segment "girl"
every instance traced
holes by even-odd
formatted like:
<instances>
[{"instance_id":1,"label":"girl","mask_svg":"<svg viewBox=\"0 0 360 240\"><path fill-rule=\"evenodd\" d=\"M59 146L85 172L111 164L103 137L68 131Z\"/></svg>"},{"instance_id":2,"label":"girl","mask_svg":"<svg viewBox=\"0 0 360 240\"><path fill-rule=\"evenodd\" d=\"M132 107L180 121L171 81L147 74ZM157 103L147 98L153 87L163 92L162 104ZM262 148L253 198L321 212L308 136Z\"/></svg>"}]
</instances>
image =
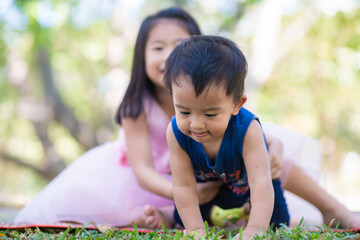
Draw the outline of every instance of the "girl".
<instances>
[{"instance_id":1,"label":"girl","mask_svg":"<svg viewBox=\"0 0 360 240\"><path fill-rule=\"evenodd\" d=\"M104 144L89 151L71 164L39 193L32 201L21 210L15 221L19 223L52 223L64 221L69 222L86 223L92 220L98 224L106 223L111 226L130 226L133 221L140 227L159 227L162 221L166 227L171 227L173 222L173 210L172 191L168 152L165 135L166 128L174 111L171 98L162 83L165 61L168 55L181 39L194 35L201 34L198 26L192 17L181 9L168 8L146 18L141 25L135 46L135 50L130 84L122 102L117 111L116 121L122 124L117 141ZM282 154L280 141L267 135L272 172L272 176L277 178L280 174ZM209 184L197 185L199 200L204 203L216 195L220 182ZM284 151L287 158L294 159L294 154L302 148L305 137L295 133L295 138L286 142ZM290 172L288 179L297 178L298 172L303 173L301 169L296 166L285 172ZM300 179L311 179L306 174ZM302 144L291 144L297 140ZM297 149L291 152L286 149Z\"/></svg>"}]
</instances>

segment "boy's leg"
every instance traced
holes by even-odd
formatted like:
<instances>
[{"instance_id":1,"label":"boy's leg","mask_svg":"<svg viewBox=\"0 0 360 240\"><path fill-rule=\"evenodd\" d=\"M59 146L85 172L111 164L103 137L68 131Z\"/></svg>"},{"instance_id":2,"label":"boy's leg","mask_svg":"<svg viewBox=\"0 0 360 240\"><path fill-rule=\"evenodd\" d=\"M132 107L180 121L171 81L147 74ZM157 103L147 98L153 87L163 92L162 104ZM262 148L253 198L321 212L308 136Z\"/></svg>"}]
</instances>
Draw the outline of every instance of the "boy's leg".
<instances>
[{"instance_id":1,"label":"boy's leg","mask_svg":"<svg viewBox=\"0 0 360 240\"><path fill-rule=\"evenodd\" d=\"M270 225L271 225L275 228L279 228L281 223L289 225L290 218L283 190L281 187L281 183L279 179L275 179L277 180L273 180L274 193L275 197L273 214L270 221ZM247 202L250 198L250 192L243 196L236 195L229 190L220 191L214 202L213 203L224 209L238 208L247 206L249 208L247 212L249 213L251 210L251 206L249 206L249 202Z\"/></svg>"},{"instance_id":2,"label":"boy's leg","mask_svg":"<svg viewBox=\"0 0 360 240\"><path fill-rule=\"evenodd\" d=\"M273 214L271 218L270 223L274 228L280 227L281 222L282 224L289 225L290 218L286 202L284 195L284 192L281 186L281 183L279 179L273 180L274 196L275 196L274 203L274 209ZM219 191L219 193L215 199L214 204L215 204L224 209L234 208L238 207L242 207L247 201L250 197L250 190L247 194L240 196L235 194L229 189L222 188L222 191ZM251 206L251 201L250 204Z\"/></svg>"},{"instance_id":3,"label":"boy's leg","mask_svg":"<svg viewBox=\"0 0 360 240\"><path fill-rule=\"evenodd\" d=\"M218 194L211 202L204 204L200 206L200 210L204 221L208 221L209 223L210 217L210 212L213 205L217 205L223 209L227 209L241 207L245 204L250 197L250 192L244 195L240 196L235 194L224 184L220 189ZM274 189L275 195L275 201L274 212L272 216L270 224L273 224L273 227L279 227L281 222L288 225L290 219L286 203L281 186L280 180L276 179L278 180L273 180ZM181 226L183 226L181 219L178 213L176 207L175 209L174 216L175 222Z\"/></svg>"},{"instance_id":4,"label":"boy's leg","mask_svg":"<svg viewBox=\"0 0 360 240\"><path fill-rule=\"evenodd\" d=\"M293 193L307 201L316 207L322 214L324 222L327 226L333 218L336 218L334 225L339 221L343 227L357 228L360 227L360 217L354 213L351 212L341 204L335 198L330 195L322 188L308 175L300 167L295 164L293 164L291 169L286 180L283 184L284 189Z\"/></svg>"},{"instance_id":5,"label":"boy's leg","mask_svg":"<svg viewBox=\"0 0 360 240\"><path fill-rule=\"evenodd\" d=\"M281 187L281 183L279 179L275 179L274 181L273 179L274 194L275 198L274 201L274 207L273 214L270 221L270 225L274 228L279 228L281 223L286 224L284 225L289 225L290 220L290 216L288 210L285 198L283 189Z\"/></svg>"},{"instance_id":6,"label":"boy's leg","mask_svg":"<svg viewBox=\"0 0 360 240\"><path fill-rule=\"evenodd\" d=\"M223 184L220 188L218 193L214 199L209 202L205 204L200 205L200 210L202 217L204 221L208 221L210 224L210 213L213 206L216 205L224 209L234 208L236 207L240 207L246 202L249 197L249 193L246 194L246 196L239 197L232 192L227 186ZM174 214L174 218L176 223L183 227L183 224L176 208L175 209Z\"/></svg>"},{"instance_id":7,"label":"boy's leg","mask_svg":"<svg viewBox=\"0 0 360 240\"><path fill-rule=\"evenodd\" d=\"M250 192L248 191L243 195L238 195L232 192L227 185L223 185L218 194L214 200L213 203L219 207L224 210L233 210L238 209L236 211L237 212L232 211L233 212L226 211L222 212L220 218L222 218L222 220L226 220L226 222L221 223L227 225L234 227L236 227L234 226L240 227L247 223L245 219L241 219L237 222L230 223L232 222L228 218L229 216L237 218L242 216L237 215L237 217L235 212L239 213L239 208L245 207L244 208L245 214L249 214L250 210L250 206L249 202L250 196ZM210 217L210 211L207 216ZM231 215L227 215L227 213L230 213L230 214ZM211 222L210 219L207 221ZM219 221L219 219L216 220Z\"/></svg>"}]
</instances>

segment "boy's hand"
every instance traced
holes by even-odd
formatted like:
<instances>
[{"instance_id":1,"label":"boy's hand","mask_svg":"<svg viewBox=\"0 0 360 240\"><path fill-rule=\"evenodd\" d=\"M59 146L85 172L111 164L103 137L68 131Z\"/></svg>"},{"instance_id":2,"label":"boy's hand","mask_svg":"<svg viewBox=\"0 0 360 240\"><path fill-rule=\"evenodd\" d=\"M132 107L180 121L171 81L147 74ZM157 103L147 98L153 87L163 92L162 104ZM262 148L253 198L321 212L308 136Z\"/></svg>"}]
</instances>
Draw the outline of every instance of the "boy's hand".
<instances>
[{"instance_id":1,"label":"boy's hand","mask_svg":"<svg viewBox=\"0 0 360 240\"><path fill-rule=\"evenodd\" d=\"M188 235L195 236L193 237L197 240L204 239L206 235L206 233L205 228L198 228L200 229L196 229L186 234L190 234Z\"/></svg>"},{"instance_id":2,"label":"boy's hand","mask_svg":"<svg viewBox=\"0 0 360 240\"><path fill-rule=\"evenodd\" d=\"M197 193L199 201L199 204L204 204L212 200L217 194L221 185L222 185L223 181L221 180L217 180L215 181L203 182L197 183Z\"/></svg>"},{"instance_id":3,"label":"boy's hand","mask_svg":"<svg viewBox=\"0 0 360 240\"><path fill-rule=\"evenodd\" d=\"M254 236L259 235L257 236L262 236L263 234L260 230L255 228L247 227L243 232L242 236L242 240L246 240L250 239L249 240L254 238ZM235 239L239 238L240 236L240 234L237 234Z\"/></svg>"}]
</instances>

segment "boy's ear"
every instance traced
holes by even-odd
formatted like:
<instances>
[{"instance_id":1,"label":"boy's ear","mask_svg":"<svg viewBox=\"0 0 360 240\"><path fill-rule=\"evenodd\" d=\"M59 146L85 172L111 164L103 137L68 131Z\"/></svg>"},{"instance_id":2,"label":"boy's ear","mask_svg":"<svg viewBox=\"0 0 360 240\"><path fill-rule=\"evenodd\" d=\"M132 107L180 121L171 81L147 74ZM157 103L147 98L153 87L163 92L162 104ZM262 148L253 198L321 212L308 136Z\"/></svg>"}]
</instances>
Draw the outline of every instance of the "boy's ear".
<instances>
[{"instance_id":1,"label":"boy's ear","mask_svg":"<svg viewBox=\"0 0 360 240\"><path fill-rule=\"evenodd\" d=\"M242 106L244 105L247 100L247 97L244 93L240 98L235 104L232 112L232 115L237 115Z\"/></svg>"}]
</instances>

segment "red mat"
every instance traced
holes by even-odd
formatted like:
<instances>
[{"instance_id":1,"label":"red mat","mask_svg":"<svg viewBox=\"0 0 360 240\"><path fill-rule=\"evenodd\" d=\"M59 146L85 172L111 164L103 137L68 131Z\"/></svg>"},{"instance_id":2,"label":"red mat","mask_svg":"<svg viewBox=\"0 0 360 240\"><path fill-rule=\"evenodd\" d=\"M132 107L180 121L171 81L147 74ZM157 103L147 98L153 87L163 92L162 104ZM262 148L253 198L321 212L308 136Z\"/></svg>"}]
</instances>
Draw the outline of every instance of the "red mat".
<instances>
[{"instance_id":1,"label":"red mat","mask_svg":"<svg viewBox=\"0 0 360 240\"><path fill-rule=\"evenodd\" d=\"M106 225L97 226L94 222L94 224L82 225L66 223L46 224L17 224L2 222L0 220L0 230L11 229L20 229L18 230L32 228L47 229L51 229L55 230L58 229L59 231L67 229L68 227L75 228L82 228L92 230L97 230L101 232L105 232L110 227ZM141 228L137 230L140 233L147 233L152 232L155 230L147 229L141 229ZM114 227L113 229L122 230L134 231L136 229L132 228L118 228ZM163 232L160 229L159 233Z\"/></svg>"}]
</instances>

